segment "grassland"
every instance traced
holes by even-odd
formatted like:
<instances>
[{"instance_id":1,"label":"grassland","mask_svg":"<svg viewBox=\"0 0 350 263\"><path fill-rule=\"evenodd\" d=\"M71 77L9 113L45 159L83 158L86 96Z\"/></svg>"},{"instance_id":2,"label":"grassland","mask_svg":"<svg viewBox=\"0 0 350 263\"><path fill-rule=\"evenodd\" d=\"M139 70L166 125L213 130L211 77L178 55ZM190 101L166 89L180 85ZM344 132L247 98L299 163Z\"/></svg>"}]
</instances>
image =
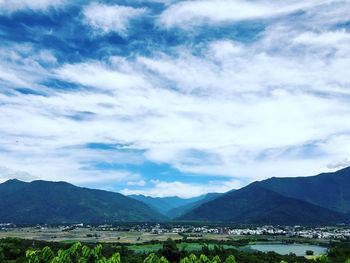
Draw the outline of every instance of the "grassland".
<instances>
[{"instance_id":1,"label":"grassland","mask_svg":"<svg viewBox=\"0 0 350 263\"><path fill-rule=\"evenodd\" d=\"M128 246L129 249L137 253L146 253L155 252L162 248L162 244L142 244L140 245L132 245ZM177 244L177 246L180 250L183 250L187 252L194 251L199 251L203 248L203 243L189 243L184 242ZM234 246L226 245L221 246L226 249L227 248L235 248ZM208 249L213 249L215 245L213 244L208 244Z\"/></svg>"},{"instance_id":2,"label":"grassland","mask_svg":"<svg viewBox=\"0 0 350 263\"><path fill-rule=\"evenodd\" d=\"M37 229L28 227L26 228L17 228L4 231L0 230L0 238L15 237L25 239L71 243L76 241L92 243L108 243L115 242L129 244L140 244L152 241L164 241L170 238L174 240L180 240L184 237L176 233L167 233L153 234L149 232L117 231L102 231L92 228L91 229L85 228L78 228L68 231L62 231L62 228L55 228ZM270 243L275 241L277 243L288 241L290 242L303 243L322 244L326 245L329 241L329 240L298 238L293 238L274 236L276 237L266 236L236 236L224 234L204 234L198 237L189 235L188 240L223 240L236 240L249 239L252 243L255 238L255 240L268 239Z\"/></svg>"},{"instance_id":3,"label":"grassland","mask_svg":"<svg viewBox=\"0 0 350 263\"><path fill-rule=\"evenodd\" d=\"M83 228L77 228L73 230L67 231L62 231L62 229L58 228L37 229L31 228L16 228L16 229L4 231L0 231L0 238L11 237L16 237L26 239L41 240L45 241L68 242L78 241L91 243L104 242L136 243L136 244L150 241L155 240L164 241L170 238L176 240L183 238L179 234L175 233L154 234L146 232L115 231L99 231L91 229Z\"/></svg>"}]
</instances>

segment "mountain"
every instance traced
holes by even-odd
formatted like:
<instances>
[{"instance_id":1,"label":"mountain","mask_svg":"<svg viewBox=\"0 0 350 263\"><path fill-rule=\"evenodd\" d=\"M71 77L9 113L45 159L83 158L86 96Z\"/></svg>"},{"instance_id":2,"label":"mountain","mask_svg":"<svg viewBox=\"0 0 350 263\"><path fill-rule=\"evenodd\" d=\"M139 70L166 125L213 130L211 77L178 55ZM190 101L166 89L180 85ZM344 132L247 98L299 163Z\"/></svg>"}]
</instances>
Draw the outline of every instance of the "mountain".
<instances>
[{"instance_id":1,"label":"mountain","mask_svg":"<svg viewBox=\"0 0 350 263\"><path fill-rule=\"evenodd\" d=\"M183 214L179 219L186 220L221 221L226 221L240 223L302 224L332 224L336 223L349 222L350 206L350 167L331 173L325 173L314 176L306 177L284 178L271 178L260 182L256 182L235 192L230 192L213 200L203 204Z\"/></svg>"},{"instance_id":2,"label":"mountain","mask_svg":"<svg viewBox=\"0 0 350 263\"><path fill-rule=\"evenodd\" d=\"M78 187L68 183L64 182L35 181L28 183L17 180L10 180L0 184L0 223L5 222L10 222L18 224L57 223L74 223L78 222L89 223L103 223L121 221L157 221L166 219L161 214L141 202L117 193Z\"/></svg>"},{"instance_id":3,"label":"mountain","mask_svg":"<svg viewBox=\"0 0 350 263\"><path fill-rule=\"evenodd\" d=\"M203 204L178 218L179 220L196 221L227 222L241 224L266 224L283 225L300 224L304 225L327 224L333 224L349 222L349 216L341 213L337 212L293 198L287 197L263 187L258 183L254 183L239 190L227 193L213 200Z\"/></svg>"},{"instance_id":4,"label":"mountain","mask_svg":"<svg viewBox=\"0 0 350 263\"><path fill-rule=\"evenodd\" d=\"M336 211L346 213L350 213L350 167L331 173L324 173L319 175L307 177L283 178L271 178L258 183L265 188L276 192L282 195L306 201L312 204L318 205Z\"/></svg>"},{"instance_id":5,"label":"mountain","mask_svg":"<svg viewBox=\"0 0 350 263\"><path fill-rule=\"evenodd\" d=\"M178 196L168 197L153 197L142 195L131 195L127 196L130 197L146 204L166 216L168 212L173 209L176 208L194 203L201 200L206 197L204 196L206 195L197 196L199 197L187 198L188 199L177 197Z\"/></svg>"},{"instance_id":6,"label":"mountain","mask_svg":"<svg viewBox=\"0 0 350 263\"><path fill-rule=\"evenodd\" d=\"M170 218L177 218L188 212L193 209L200 206L201 205L214 199L223 194L219 193L208 193L208 194L200 196L201 199L197 201L196 201L183 205L173 208L166 213L166 215Z\"/></svg>"}]
</instances>

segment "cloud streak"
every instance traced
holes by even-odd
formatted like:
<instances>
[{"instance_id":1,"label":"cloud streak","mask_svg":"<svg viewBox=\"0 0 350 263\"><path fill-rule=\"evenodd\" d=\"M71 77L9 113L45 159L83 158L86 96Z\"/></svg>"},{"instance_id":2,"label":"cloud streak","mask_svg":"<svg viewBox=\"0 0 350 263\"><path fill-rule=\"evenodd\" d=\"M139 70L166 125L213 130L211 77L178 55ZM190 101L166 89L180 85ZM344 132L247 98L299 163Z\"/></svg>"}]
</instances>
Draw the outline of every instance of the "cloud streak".
<instances>
[{"instance_id":1,"label":"cloud streak","mask_svg":"<svg viewBox=\"0 0 350 263\"><path fill-rule=\"evenodd\" d=\"M144 6L145 1L138 1L136 5L124 6L111 5L101 2L78 7L73 20L69 20L69 27L53 24L44 27L45 34L35 29L35 39L47 40L44 50L37 42L3 34L4 42L0 46L0 162L6 164L6 175L20 171L45 180L65 180L81 185L112 189L126 193L142 193L156 196L177 195L188 197L211 191L224 191L272 176L304 176L335 169L346 164L349 159L350 114L349 105L350 46L349 27L340 23L349 20L338 1L307 2L292 1L282 4L266 1L186 1L178 2L166 1L166 5L152 9L152 5ZM246 32L240 26L264 19L262 29L247 39L242 37ZM61 46L48 37L59 34L63 39ZM227 33L228 23L237 32L238 36ZM134 25L132 21L142 18L147 23ZM325 11L342 16L336 19ZM89 34L95 30L93 39ZM79 44L70 45L73 40Z\"/></svg>"},{"instance_id":2,"label":"cloud streak","mask_svg":"<svg viewBox=\"0 0 350 263\"><path fill-rule=\"evenodd\" d=\"M280 16L285 15L298 11L307 10L313 7L334 1L286 1L282 2L264 1L249 1L241 0L237 1L217 0L211 0L199 1L194 0L190 1L181 1L168 7L160 16L158 23L167 28L178 27L186 29L202 25L230 23L244 20L265 19L275 18Z\"/></svg>"},{"instance_id":3,"label":"cloud streak","mask_svg":"<svg viewBox=\"0 0 350 263\"><path fill-rule=\"evenodd\" d=\"M38 11L46 11L51 8L55 8L63 5L66 1L64 0L19 0L15 1L7 0L0 0L0 13L10 14L19 11L27 10Z\"/></svg>"}]
</instances>

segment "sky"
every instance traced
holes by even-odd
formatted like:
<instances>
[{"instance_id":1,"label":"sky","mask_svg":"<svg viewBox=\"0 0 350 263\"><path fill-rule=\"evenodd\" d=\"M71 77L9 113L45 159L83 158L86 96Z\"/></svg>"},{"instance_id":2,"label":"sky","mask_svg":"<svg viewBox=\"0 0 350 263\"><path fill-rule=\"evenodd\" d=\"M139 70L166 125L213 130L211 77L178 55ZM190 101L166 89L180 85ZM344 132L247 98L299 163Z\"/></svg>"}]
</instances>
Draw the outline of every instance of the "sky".
<instances>
[{"instance_id":1,"label":"sky","mask_svg":"<svg viewBox=\"0 0 350 263\"><path fill-rule=\"evenodd\" d=\"M81 186L120 192L124 194L142 194L160 197L176 195L187 198L210 192L223 192L242 187L254 181L274 177L305 176L337 170L350 165L350 0L182 0L128 0L110 1L26 0L0 0L0 182L15 178L26 181L38 180L65 181Z\"/></svg>"}]
</instances>

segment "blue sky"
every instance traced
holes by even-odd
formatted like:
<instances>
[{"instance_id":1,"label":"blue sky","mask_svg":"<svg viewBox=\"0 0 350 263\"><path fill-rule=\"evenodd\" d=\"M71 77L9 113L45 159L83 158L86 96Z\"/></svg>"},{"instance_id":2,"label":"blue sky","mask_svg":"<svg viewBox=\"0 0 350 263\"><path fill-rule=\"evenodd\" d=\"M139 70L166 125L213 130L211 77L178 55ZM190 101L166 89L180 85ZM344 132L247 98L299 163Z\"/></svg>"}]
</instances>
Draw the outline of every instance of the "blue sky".
<instances>
[{"instance_id":1,"label":"blue sky","mask_svg":"<svg viewBox=\"0 0 350 263\"><path fill-rule=\"evenodd\" d=\"M0 1L0 182L12 178L29 181L39 179L70 182L77 185L117 191L126 194L139 193L154 196L173 196L190 197L210 192L222 192L273 176L305 176L338 169L350 165L350 12L350 1L338 0L305 1L299 0L274 1L270 0L204 0L198 1L152 0L95 1L38 0Z\"/></svg>"}]
</instances>

